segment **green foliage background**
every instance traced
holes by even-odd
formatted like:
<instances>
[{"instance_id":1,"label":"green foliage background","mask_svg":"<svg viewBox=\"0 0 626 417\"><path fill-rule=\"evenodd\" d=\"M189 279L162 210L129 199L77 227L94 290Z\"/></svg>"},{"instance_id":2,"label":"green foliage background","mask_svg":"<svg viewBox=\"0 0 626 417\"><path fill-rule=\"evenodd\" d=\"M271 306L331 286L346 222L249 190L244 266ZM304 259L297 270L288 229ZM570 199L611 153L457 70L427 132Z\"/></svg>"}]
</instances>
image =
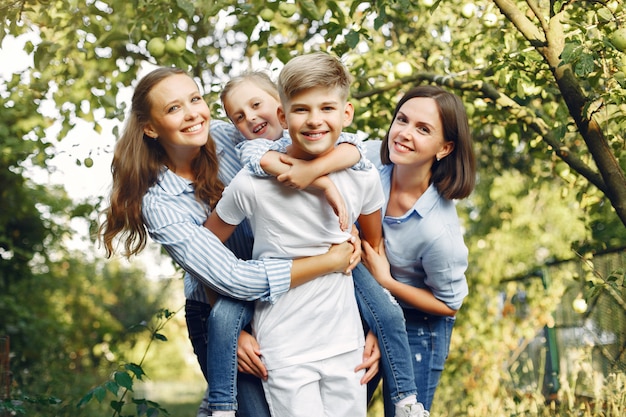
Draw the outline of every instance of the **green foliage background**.
<instances>
[{"instance_id":1,"label":"green foliage background","mask_svg":"<svg viewBox=\"0 0 626 417\"><path fill-rule=\"evenodd\" d=\"M354 128L375 139L383 136L399 94L417 83L438 83L462 96L470 117L479 164L479 185L471 198L458 204L470 250L470 295L459 314L451 352L433 412L439 415L525 415L531 412L527 401L522 401L506 366L543 326L553 324L555 313L570 308L573 288L591 303L603 289L614 288L624 300L624 261L599 277L588 272L596 252L623 247L626 240L625 54L612 36L626 25L626 14L621 1L474 0L277 1L103 0L6 0L0 3L0 39L30 35L24 49L34 65L3 80L0 86L0 296L0 334L11 335L15 395L32 394L61 398L63 404L42 406L51 416L90 412L73 407L89 389L111 373L120 360L127 360L145 340L131 326L150 319L160 307L178 308L168 304L167 291L143 280L143 271L103 260L88 241L82 254L67 248L71 219L84 219L94 231L102 199L73 202L61 186L41 186L28 178L31 167L48 168L56 147L81 120L91 124L97 133L118 135L119 122L109 133L107 121L122 121L128 105L123 91L152 65L176 65L189 70L203 87L216 117L223 117L216 97L226 79L248 68L267 68L273 75L292 55L321 48L341 56L355 76L352 99L356 109ZM506 281L511 277L527 274L546 263L570 258L581 268L554 270L549 289L533 281ZM510 300L523 286L528 300L525 317L503 315L502 300ZM182 37L186 48L152 55L147 44L155 38L167 42ZM528 393L537 415L544 411L539 387ZM624 304L616 303L612 313L619 318L625 315ZM411 73L400 72L397 63L410 63ZM615 320L615 332L624 332L624 320ZM91 161L77 159L88 175ZM52 101L57 113L42 111ZM573 390L577 381L563 381ZM610 382L619 388L619 377ZM163 369L181 367L163 364Z\"/></svg>"}]
</instances>

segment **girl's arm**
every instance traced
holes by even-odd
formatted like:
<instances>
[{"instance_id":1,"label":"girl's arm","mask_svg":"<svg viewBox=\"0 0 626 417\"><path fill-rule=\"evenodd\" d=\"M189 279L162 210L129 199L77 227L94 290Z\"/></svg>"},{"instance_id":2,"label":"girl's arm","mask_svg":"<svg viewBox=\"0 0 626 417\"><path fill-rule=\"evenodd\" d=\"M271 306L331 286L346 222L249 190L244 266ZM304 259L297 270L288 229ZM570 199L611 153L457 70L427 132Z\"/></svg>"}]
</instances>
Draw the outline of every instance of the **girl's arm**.
<instances>
[{"instance_id":1,"label":"girl's arm","mask_svg":"<svg viewBox=\"0 0 626 417\"><path fill-rule=\"evenodd\" d=\"M277 177L278 180L286 185L299 189L307 188L310 184L319 188L315 183L316 179L332 172L338 171L352 167L361 160L361 153L357 147L348 143L339 143L332 151L325 155L310 161L300 160L278 152L270 151L264 154L260 161L261 168L268 173Z\"/></svg>"},{"instance_id":2,"label":"girl's arm","mask_svg":"<svg viewBox=\"0 0 626 417\"><path fill-rule=\"evenodd\" d=\"M418 309L424 312L444 316L455 316L457 311L449 307L442 301L436 298L430 290L416 287L398 281L393 278L390 271L390 266L385 253L383 241L379 244L377 251L368 242L363 241L363 259L364 263L375 279L397 299Z\"/></svg>"}]
</instances>

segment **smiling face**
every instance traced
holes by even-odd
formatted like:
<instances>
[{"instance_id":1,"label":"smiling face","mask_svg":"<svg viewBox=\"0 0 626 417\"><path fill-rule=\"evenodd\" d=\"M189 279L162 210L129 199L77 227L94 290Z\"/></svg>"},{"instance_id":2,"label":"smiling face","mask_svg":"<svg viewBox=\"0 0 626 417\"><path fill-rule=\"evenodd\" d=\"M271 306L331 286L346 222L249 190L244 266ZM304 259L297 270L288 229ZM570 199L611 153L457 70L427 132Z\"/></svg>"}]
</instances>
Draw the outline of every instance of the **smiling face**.
<instances>
[{"instance_id":1,"label":"smiling face","mask_svg":"<svg viewBox=\"0 0 626 417\"><path fill-rule=\"evenodd\" d=\"M144 133L151 138L157 139L169 155L181 152L198 152L200 147L205 145L208 139L209 130L210 112L207 104L202 97L194 80L185 74L175 74L161 81L153 87L148 96L151 105L149 121L144 125Z\"/></svg>"},{"instance_id":2,"label":"smiling face","mask_svg":"<svg viewBox=\"0 0 626 417\"><path fill-rule=\"evenodd\" d=\"M292 143L291 152L292 156L302 159L311 159L325 154L333 149L344 127L348 126L352 121L354 111L352 105L344 100L338 88L310 88L299 93L284 103L284 108L279 108L279 117L284 127L288 128Z\"/></svg>"},{"instance_id":3,"label":"smiling face","mask_svg":"<svg viewBox=\"0 0 626 417\"><path fill-rule=\"evenodd\" d=\"M454 144L444 139L444 132L437 103L432 97L416 97L407 101L401 106L389 130L388 140L389 158L395 165L412 165L430 168L436 159L445 157L452 151Z\"/></svg>"},{"instance_id":4,"label":"smiling face","mask_svg":"<svg viewBox=\"0 0 626 417\"><path fill-rule=\"evenodd\" d=\"M224 99L224 108L229 119L234 123L236 127L243 135L247 140L262 138L273 140L279 139L283 134L283 129L279 121L277 111L280 104L278 98L271 95L251 81L244 81L232 88Z\"/></svg>"}]
</instances>

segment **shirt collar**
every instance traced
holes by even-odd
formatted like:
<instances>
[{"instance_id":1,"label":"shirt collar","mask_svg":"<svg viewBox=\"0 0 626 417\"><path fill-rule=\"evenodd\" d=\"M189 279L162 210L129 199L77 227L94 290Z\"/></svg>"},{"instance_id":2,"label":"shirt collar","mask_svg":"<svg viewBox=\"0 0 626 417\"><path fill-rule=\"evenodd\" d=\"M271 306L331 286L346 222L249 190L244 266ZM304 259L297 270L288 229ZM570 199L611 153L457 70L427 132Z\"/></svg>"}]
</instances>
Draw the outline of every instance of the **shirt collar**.
<instances>
[{"instance_id":1,"label":"shirt collar","mask_svg":"<svg viewBox=\"0 0 626 417\"><path fill-rule=\"evenodd\" d=\"M158 180L160 186L166 193L174 195L178 195L191 191L193 192L192 181L188 180L177 175L167 168L167 167L163 167Z\"/></svg>"},{"instance_id":2,"label":"shirt collar","mask_svg":"<svg viewBox=\"0 0 626 417\"><path fill-rule=\"evenodd\" d=\"M410 210L405 214L410 215L413 211L421 217L425 217L436 205L440 197L438 192L434 184L430 184L426 191L422 195L415 203L411 210ZM388 201L390 192L393 164L389 164L387 165L383 165L379 170L385 193Z\"/></svg>"}]
</instances>

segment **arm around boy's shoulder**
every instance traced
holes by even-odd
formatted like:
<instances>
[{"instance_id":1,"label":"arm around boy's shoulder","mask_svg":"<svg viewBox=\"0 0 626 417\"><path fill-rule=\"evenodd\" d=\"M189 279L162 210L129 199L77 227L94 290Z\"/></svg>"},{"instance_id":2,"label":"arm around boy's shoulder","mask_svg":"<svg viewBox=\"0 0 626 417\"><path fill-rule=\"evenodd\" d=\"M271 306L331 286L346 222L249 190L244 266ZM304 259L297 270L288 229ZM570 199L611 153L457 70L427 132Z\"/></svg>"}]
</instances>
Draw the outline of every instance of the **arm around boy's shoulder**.
<instances>
[{"instance_id":1,"label":"arm around boy's shoulder","mask_svg":"<svg viewBox=\"0 0 626 417\"><path fill-rule=\"evenodd\" d=\"M369 169L372 165L372 164L368 157L367 153L367 149L364 145L363 140L357 134L348 132L342 132L337 140L336 145L344 143L351 144L356 146L361 156L360 160L350 168L356 170L362 170Z\"/></svg>"},{"instance_id":2,"label":"arm around boy's shoulder","mask_svg":"<svg viewBox=\"0 0 626 417\"><path fill-rule=\"evenodd\" d=\"M247 171L256 176L264 177L271 176L261 168L261 160L264 154L270 151L274 151L282 153L286 153L287 146L291 145L291 140L287 137L283 137L283 138L273 141L266 139L259 139L249 140L239 143L236 148L238 156L242 164Z\"/></svg>"}]
</instances>

